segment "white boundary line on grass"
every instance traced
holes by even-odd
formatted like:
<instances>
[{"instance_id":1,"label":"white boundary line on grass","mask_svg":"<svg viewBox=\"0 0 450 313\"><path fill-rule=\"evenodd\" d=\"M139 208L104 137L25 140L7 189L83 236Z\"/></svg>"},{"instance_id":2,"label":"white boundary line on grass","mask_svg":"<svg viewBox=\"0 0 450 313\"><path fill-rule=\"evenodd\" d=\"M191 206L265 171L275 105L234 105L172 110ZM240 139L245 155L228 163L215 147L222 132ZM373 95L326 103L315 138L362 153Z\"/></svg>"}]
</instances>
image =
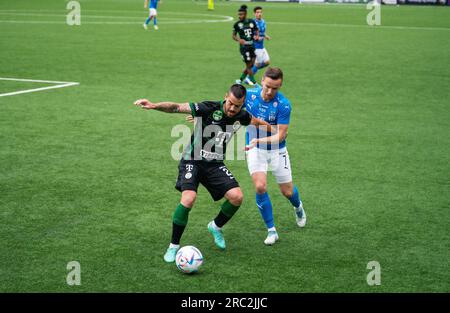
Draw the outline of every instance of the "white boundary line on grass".
<instances>
[{"instance_id":1,"label":"white boundary line on grass","mask_svg":"<svg viewBox=\"0 0 450 313\"><path fill-rule=\"evenodd\" d=\"M186 15L200 18L187 19L177 18L163 17L163 22L160 24L188 24L211 23L217 23L230 22L234 20L232 16L198 13L189 13L165 11L168 15ZM141 23L142 16L110 16L88 15L84 14L84 18L111 19L136 19L136 22L126 21L88 21L84 20L82 24L111 25L137 25ZM65 17L66 13L54 14L61 11L39 10L32 10L28 11L22 10L0 10L0 15L11 16L29 16L52 17ZM0 23L13 23L36 24L66 24L66 21L47 21L11 20L5 19L7 20L0 20ZM96 12L100 10L83 10L86 11ZM204 19L207 17L212 17L217 19ZM105 12L119 12L117 11L102 11ZM53 12L51 13L42 13L44 12ZM165 22L166 19L170 21Z\"/></svg>"},{"instance_id":2,"label":"white boundary line on grass","mask_svg":"<svg viewBox=\"0 0 450 313\"><path fill-rule=\"evenodd\" d=\"M17 95L20 94L30 93L52 89L62 88L79 85L81 83L75 82L54 81L44 80L25 79L15 78L8 78L0 77L0 80L10 81L29 82L44 83L55 84L57 85L30 89L22 90L13 92L5 93L0 94L0 97Z\"/></svg>"}]
</instances>

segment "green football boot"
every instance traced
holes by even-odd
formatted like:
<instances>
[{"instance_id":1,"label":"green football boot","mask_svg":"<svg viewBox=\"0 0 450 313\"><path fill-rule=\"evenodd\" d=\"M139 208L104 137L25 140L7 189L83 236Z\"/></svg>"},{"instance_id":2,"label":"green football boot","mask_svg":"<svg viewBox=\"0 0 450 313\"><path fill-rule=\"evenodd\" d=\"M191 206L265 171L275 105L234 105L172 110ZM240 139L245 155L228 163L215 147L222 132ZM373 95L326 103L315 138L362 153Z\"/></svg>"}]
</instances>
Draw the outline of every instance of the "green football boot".
<instances>
[{"instance_id":1,"label":"green football boot","mask_svg":"<svg viewBox=\"0 0 450 313\"><path fill-rule=\"evenodd\" d=\"M217 247L223 250L226 246L224 238L221 229L218 229L212 225L213 222L211 221L208 225L208 231L213 235L214 239L214 241Z\"/></svg>"},{"instance_id":2,"label":"green football boot","mask_svg":"<svg viewBox=\"0 0 450 313\"><path fill-rule=\"evenodd\" d=\"M171 248L169 247L166 252L164 256L164 261L168 263L171 263L175 261L177 251L179 250L179 247L173 247Z\"/></svg>"}]
</instances>

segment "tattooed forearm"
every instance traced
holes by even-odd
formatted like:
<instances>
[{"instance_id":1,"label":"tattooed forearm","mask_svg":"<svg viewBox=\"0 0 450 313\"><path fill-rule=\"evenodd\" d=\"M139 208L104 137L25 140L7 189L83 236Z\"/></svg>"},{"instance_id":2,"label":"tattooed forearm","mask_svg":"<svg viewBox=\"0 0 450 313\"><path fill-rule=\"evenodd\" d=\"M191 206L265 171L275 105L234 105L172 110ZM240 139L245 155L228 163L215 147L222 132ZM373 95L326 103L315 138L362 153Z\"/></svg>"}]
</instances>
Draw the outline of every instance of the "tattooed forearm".
<instances>
[{"instance_id":1,"label":"tattooed forearm","mask_svg":"<svg viewBox=\"0 0 450 313\"><path fill-rule=\"evenodd\" d=\"M158 106L154 109L168 113L178 113L180 109L180 108L179 104L171 102L162 102L155 104Z\"/></svg>"}]
</instances>

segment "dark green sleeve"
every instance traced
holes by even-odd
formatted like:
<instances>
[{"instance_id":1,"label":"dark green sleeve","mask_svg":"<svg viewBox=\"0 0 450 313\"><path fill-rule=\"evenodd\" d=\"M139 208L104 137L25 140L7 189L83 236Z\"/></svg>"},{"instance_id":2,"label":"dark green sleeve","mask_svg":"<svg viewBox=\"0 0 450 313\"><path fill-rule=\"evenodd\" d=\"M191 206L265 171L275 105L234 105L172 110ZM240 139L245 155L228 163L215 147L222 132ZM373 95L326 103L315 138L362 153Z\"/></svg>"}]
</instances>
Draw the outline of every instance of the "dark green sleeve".
<instances>
[{"instance_id":1,"label":"dark green sleeve","mask_svg":"<svg viewBox=\"0 0 450 313\"><path fill-rule=\"evenodd\" d=\"M194 118L196 115L195 108L195 104L192 102L189 103L189 105L191 110L191 114Z\"/></svg>"},{"instance_id":2,"label":"dark green sleeve","mask_svg":"<svg viewBox=\"0 0 450 313\"><path fill-rule=\"evenodd\" d=\"M215 101L204 101L196 103L198 102L189 103L189 105L191 109L191 113L193 117L203 116L207 116L212 112L220 107L219 102Z\"/></svg>"}]
</instances>

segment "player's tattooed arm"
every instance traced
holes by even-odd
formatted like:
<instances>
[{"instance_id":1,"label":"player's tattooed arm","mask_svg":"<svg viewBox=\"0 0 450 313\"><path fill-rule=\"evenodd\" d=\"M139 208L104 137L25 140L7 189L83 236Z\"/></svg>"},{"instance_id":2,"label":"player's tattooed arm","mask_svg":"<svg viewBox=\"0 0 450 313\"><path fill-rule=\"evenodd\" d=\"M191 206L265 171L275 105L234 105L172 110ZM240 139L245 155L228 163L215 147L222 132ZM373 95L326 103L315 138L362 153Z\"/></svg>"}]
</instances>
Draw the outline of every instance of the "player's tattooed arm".
<instances>
[{"instance_id":1,"label":"player's tattooed arm","mask_svg":"<svg viewBox=\"0 0 450 313\"><path fill-rule=\"evenodd\" d=\"M189 105L189 103L181 103L167 102L153 103L146 99L140 99L134 102L134 104L141 107L141 108L149 110L156 110L168 113L191 113L191 109Z\"/></svg>"}]
</instances>

